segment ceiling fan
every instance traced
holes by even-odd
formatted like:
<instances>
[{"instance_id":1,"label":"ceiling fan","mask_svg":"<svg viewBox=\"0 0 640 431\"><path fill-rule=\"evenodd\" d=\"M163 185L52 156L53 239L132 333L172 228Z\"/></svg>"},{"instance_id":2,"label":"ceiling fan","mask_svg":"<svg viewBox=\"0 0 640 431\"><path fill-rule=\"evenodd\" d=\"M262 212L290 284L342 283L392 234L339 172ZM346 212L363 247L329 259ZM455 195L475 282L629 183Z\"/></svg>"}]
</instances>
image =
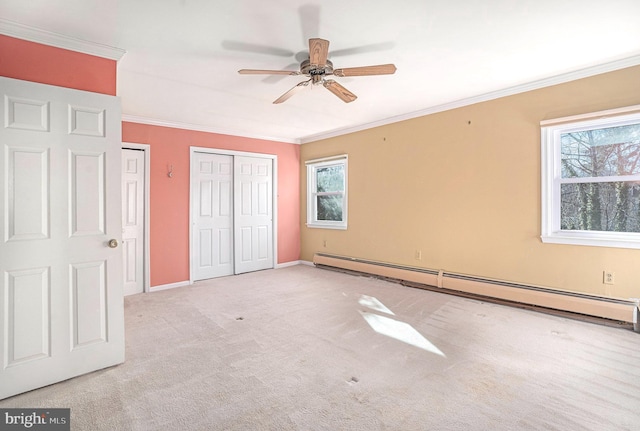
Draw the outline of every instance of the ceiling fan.
<instances>
[{"instance_id":1,"label":"ceiling fan","mask_svg":"<svg viewBox=\"0 0 640 431\"><path fill-rule=\"evenodd\" d=\"M330 41L318 38L310 38L309 43L309 58L300 63L300 70L276 70L242 69L237 72L241 74L295 75L304 75L310 78L301 82L286 92L272 103L277 104L282 103L299 91L310 85L322 85L346 103L353 101L358 97L333 79L326 79L327 76L349 77L391 74L395 73L396 69L395 64L390 64L334 69L333 64L328 58Z\"/></svg>"}]
</instances>

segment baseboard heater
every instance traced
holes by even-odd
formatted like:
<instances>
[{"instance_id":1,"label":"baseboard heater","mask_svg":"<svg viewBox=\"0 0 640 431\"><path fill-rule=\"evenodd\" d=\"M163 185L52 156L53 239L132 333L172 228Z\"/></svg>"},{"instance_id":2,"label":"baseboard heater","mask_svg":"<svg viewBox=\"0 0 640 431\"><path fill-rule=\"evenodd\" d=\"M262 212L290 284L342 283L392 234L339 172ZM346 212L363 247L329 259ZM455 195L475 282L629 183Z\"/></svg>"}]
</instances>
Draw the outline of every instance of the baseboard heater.
<instances>
[{"instance_id":1,"label":"baseboard heater","mask_svg":"<svg viewBox=\"0 0 640 431\"><path fill-rule=\"evenodd\" d=\"M612 298L502 281L421 268L404 266L349 257L317 253L312 262L319 267L327 267L382 277L416 284L428 287L434 287L444 292L465 294L479 297L492 298L504 301L606 319L631 324L636 332L640 332L640 301Z\"/></svg>"}]
</instances>

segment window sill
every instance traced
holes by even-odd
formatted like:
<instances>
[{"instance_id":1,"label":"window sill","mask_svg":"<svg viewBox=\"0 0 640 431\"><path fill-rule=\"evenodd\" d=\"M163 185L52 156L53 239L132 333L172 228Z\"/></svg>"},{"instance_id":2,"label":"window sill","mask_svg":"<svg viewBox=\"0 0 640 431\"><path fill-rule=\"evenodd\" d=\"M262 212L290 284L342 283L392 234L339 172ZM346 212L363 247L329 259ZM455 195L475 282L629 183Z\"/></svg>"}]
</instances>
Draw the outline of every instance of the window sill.
<instances>
[{"instance_id":1,"label":"window sill","mask_svg":"<svg viewBox=\"0 0 640 431\"><path fill-rule=\"evenodd\" d=\"M559 232L548 235L542 235L540 240L544 243L590 246L635 249L640 249L640 234L633 233L631 234L625 233L619 236L615 233L601 232L591 232L587 234L583 232Z\"/></svg>"},{"instance_id":2,"label":"window sill","mask_svg":"<svg viewBox=\"0 0 640 431\"><path fill-rule=\"evenodd\" d=\"M345 225L324 224L320 223L306 223L306 226L309 228L333 229L336 230L347 230L347 226Z\"/></svg>"}]
</instances>

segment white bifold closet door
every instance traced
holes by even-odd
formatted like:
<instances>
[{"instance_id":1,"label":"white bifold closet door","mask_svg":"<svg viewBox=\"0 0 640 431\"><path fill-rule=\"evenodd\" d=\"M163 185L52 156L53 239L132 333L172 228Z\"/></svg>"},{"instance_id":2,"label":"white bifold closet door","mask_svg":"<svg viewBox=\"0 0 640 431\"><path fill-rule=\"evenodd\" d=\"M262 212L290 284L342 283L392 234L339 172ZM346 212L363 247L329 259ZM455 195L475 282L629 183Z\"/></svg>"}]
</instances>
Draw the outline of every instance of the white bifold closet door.
<instances>
[{"instance_id":1,"label":"white bifold closet door","mask_svg":"<svg viewBox=\"0 0 640 431\"><path fill-rule=\"evenodd\" d=\"M192 238L191 243L192 277L193 281L272 268L274 264L273 241L273 162L271 158L198 152L193 152L191 171Z\"/></svg>"}]
</instances>

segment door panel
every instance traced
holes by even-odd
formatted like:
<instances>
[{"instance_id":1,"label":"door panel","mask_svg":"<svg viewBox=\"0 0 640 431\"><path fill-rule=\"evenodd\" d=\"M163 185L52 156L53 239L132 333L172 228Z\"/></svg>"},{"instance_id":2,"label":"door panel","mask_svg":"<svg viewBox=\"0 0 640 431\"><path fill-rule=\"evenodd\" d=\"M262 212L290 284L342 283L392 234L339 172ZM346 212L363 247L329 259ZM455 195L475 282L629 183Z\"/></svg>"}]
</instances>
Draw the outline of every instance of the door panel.
<instances>
[{"instance_id":1,"label":"door panel","mask_svg":"<svg viewBox=\"0 0 640 431\"><path fill-rule=\"evenodd\" d=\"M72 299L73 349L93 343L107 342L106 335L107 324L105 262L99 261L72 265L71 283Z\"/></svg>"},{"instance_id":2,"label":"door panel","mask_svg":"<svg viewBox=\"0 0 640 431\"><path fill-rule=\"evenodd\" d=\"M122 362L124 358L124 311L122 293L122 250L106 247L110 239L120 239L121 227L120 174L120 102L115 97L5 78L0 78L0 88L4 102L0 106L0 165L5 172L0 177L0 224L3 230L0 245L0 349L0 399Z\"/></svg>"},{"instance_id":3,"label":"door panel","mask_svg":"<svg viewBox=\"0 0 640 431\"><path fill-rule=\"evenodd\" d=\"M84 152L70 151L71 161L71 221L71 236L81 236L100 235L105 233L105 217L106 197L104 169L104 152Z\"/></svg>"},{"instance_id":4,"label":"door panel","mask_svg":"<svg viewBox=\"0 0 640 431\"><path fill-rule=\"evenodd\" d=\"M48 153L47 149L17 148L10 145L6 145L7 158L7 177L9 181L6 190L8 201L15 203L11 207L7 208L6 235L8 241L14 241L47 238L49 233L49 192ZM29 196L31 199L19 199L20 196Z\"/></svg>"},{"instance_id":5,"label":"door panel","mask_svg":"<svg viewBox=\"0 0 640 431\"><path fill-rule=\"evenodd\" d=\"M25 361L46 357L50 354L49 319L49 299L51 287L49 281L49 273L48 268L35 268L30 270L20 271L13 271L8 273L7 294L7 320L8 324L7 333L7 366L10 367Z\"/></svg>"}]
</instances>

